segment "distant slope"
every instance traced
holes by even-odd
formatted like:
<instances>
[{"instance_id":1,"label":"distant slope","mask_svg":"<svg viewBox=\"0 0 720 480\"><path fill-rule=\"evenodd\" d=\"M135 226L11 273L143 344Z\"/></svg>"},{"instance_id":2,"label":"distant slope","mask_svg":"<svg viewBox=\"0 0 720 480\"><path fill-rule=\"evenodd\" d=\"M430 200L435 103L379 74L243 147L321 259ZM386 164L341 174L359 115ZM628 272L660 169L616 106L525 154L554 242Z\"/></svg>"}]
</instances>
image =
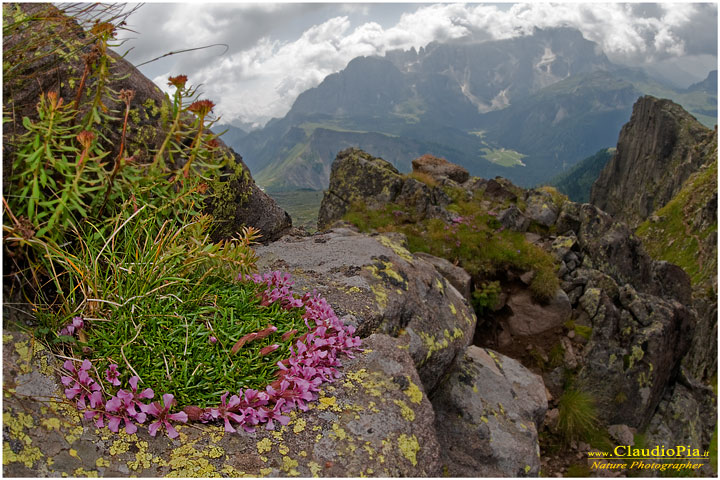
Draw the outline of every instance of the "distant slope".
<instances>
[{"instance_id":1,"label":"distant slope","mask_svg":"<svg viewBox=\"0 0 720 480\"><path fill-rule=\"evenodd\" d=\"M350 61L344 70L327 76L319 85L300 94L288 114L229 144L243 157L260 184L269 191L327 188L331 163L339 151L352 145L392 162L400 170L408 173L410 160L427 152L463 166L473 175L484 177L503 176L524 187L546 182L602 148L615 144L622 125L628 121L635 100L650 89L684 98L707 123L716 109L712 94L699 84L694 91L677 92L650 79L640 70L622 68L609 62L596 43L584 39L579 31L566 28L537 30L530 36L471 44L431 43L426 48L387 52L386 57L359 57Z\"/></svg>"},{"instance_id":2,"label":"distant slope","mask_svg":"<svg viewBox=\"0 0 720 480\"><path fill-rule=\"evenodd\" d=\"M679 90L663 84L651 78L642 71L635 69L620 69L615 74L630 82L644 95L648 95L658 98L669 99L680 105L697 119L701 123L711 129L718 123L717 96L717 70L710 71L706 79L691 86L684 90Z\"/></svg>"},{"instance_id":3,"label":"distant slope","mask_svg":"<svg viewBox=\"0 0 720 480\"><path fill-rule=\"evenodd\" d=\"M680 266L689 274L694 285L702 285L707 289L713 289L713 280L717 273L717 218L718 164L717 159L703 167L689 178L675 197L646 221L640 224L636 233L641 238L646 249L655 258L668 261ZM717 137L714 145L717 156Z\"/></svg>"},{"instance_id":4,"label":"distant slope","mask_svg":"<svg viewBox=\"0 0 720 480\"><path fill-rule=\"evenodd\" d=\"M555 187L562 193L568 196L570 200L580 203L585 203L589 202L590 196L590 192L592 185L598 177L600 173L617 149L613 147L602 149L595 154L582 160L568 170L550 180L548 184Z\"/></svg>"}]
</instances>

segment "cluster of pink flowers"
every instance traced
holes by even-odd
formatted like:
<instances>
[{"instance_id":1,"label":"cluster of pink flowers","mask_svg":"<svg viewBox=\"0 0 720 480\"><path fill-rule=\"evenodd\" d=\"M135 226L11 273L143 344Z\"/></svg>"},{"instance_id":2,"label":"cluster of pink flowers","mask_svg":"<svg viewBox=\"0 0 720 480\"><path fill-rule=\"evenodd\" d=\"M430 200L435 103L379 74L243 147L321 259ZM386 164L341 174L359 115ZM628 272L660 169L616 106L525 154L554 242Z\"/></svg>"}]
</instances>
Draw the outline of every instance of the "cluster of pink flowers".
<instances>
[{"instance_id":1,"label":"cluster of pink flowers","mask_svg":"<svg viewBox=\"0 0 720 480\"><path fill-rule=\"evenodd\" d=\"M58 333L59 335L72 336L74 335L76 331L82 330L84 327L84 322L81 317L77 316L72 319L71 323L62 328Z\"/></svg>"},{"instance_id":2,"label":"cluster of pink flowers","mask_svg":"<svg viewBox=\"0 0 720 480\"><path fill-rule=\"evenodd\" d=\"M219 406L204 408L188 405L181 412L169 413L176 402L172 394L162 394L163 402L144 402L155 397L151 387L138 392L139 377L134 376L129 379L131 390L120 389L107 400L100 384L93 379L90 373L93 367L89 360L84 360L78 370L71 360L66 361L64 367L69 374L62 377L67 399L75 400L78 409L83 410L86 419L94 419L96 426L103 427L106 421L109 429L117 433L122 424L128 434L136 433L138 424L143 424L151 417L148 429L152 437L163 427L171 439L179 435L170 422L184 423L190 420L203 422L222 421L226 432L236 432L238 427L250 433L263 423L268 430L275 429L275 422L286 425L290 418L285 414L295 409L307 410L308 403L316 399L321 384L340 378L340 354L353 358L353 352L360 350L360 338L354 335L354 327L344 325L327 302L315 292L296 299L293 293L291 275L276 271L268 274L247 276L238 279L266 286L261 295L261 306L277 301L285 309L305 307L303 318L309 331L300 337L290 349L290 357L278 363L279 371L278 378L263 390L243 389L231 396L229 391L221 396ZM105 378L112 386L120 386L118 365L111 365L105 372ZM260 353L265 356L281 346L273 344L262 349ZM298 331L292 330L282 335L283 342L288 340ZM275 333L276 327L268 326L262 332Z\"/></svg>"}]
</instances>

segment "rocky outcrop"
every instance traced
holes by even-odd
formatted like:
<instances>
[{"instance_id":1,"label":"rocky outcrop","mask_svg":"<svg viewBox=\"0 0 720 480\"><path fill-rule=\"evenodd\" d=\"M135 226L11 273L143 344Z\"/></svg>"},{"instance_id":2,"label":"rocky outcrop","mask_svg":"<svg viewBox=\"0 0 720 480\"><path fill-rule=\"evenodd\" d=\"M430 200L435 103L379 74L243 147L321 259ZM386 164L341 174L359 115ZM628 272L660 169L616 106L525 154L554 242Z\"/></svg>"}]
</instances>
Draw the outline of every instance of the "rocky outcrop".
<instances>
[{"instance_id":1,"label":"rocky outcrop","mask_svg":"<svg viewBox=\"0 0 720 480\"><path fill-rule=\"evenodd\" d=\"M259 260L258 265L261 270L279 269L291 272L298 287L307 291L318 290L345 322L356 326L358 335L366 336L376 332L388 334L403 340L413 359L426 390L432 391L458 354L471 343L476 323L475 315L465 299L449 281L437 272L433 264L411 254L402 243L404 237L382 235L366 236L345 228L337 228L319 235L302 237L289 235L274 243L257 249Z\"/></svg>"},{"instance_id":2,"label":"rocky outcrop","mask_svg":"<svg viewBox=\"0 0 720 480\"><path fill-rule=\"evenodd\" d=\"M440 187L430 187L424 183L401 175L393 165L383 159L374 157L358 149L351 148L339 152L332 166L329 186L323 197L318 216L318 229L328 228L337 220L341 219L353 204L360 203L371 209L376 209L392 202L404 204L411 208L415 216L414 220L420 220L426 217L450 218L450 214L442 207L451 201Z\"/></svg>"},{"instance_id":3,"label":"rocky outcrop","mask_svg":"<svg viewBox=\"0 0 720 480\"><path fill-rule=\"evenodd\" d=\"M10 122L4 124L3 160L5 173L11 171L13 147L9 139L24 132L22 117L36 118L37 114L35 107L42 93L54 91L68 104L75 98L77 86L84 70L84 57L91 52L94 42L75 21L50 4L23 4L18 7L28 14L36 15L37 20L28 22L26 28L4 37L4 60L16 64L12 76L6 76L4 82L3 107L14 114ZM167 127L163 126L165 94L136 68L119 55L109 49L111 81L109 85L114 91L129 90L134 91L127 128L125 152L139 162L152 161L151 154L164 142ZM243 181L235 180L228 198L217 199L223 204L215 213L222 211L226 216L217 220L223 233L228 237L239 231L244 224L261 230L263 241L270 241L278 238L291 227L291 218L272 199L257 187L241 157L219 139L219 158L224 155L234 159L241 167ZM108 122L101 130L107 141L105 148L114 152L111 156L117 155L123 130L122 115L116 115L116 119ZM16 47L26 43L37 45L37 60L27 63L13 55L31 56L35 53ZM74 55L61 57L57 52L47 54L44 49L56 44L61 36L64 43L58 52L70 48ZM112 109L120 109L123 105L118 98L103 97L103 104ZM7 9L17 8L14 4Z\"/></svg>"},{"instance_id":4,"label":"rocky outcrop","mask_svg":"<svg viewBox=\"0 0 720 480\"><path fill-rule=\"evenodd\" d=\"M491 350L471 346L456 361L448 378L431 398L435 409L438 440L444 447L441 452L441 461L446 474L453 477L539 476L540 454L538 443L538 429L544 418L547 405L544 386L541 378L525 369L519 362Z\"/></svg>"},{"instance_id":5,"label":"rocky outcrop","mask_svg":"<svg viewBox=\"0 0 720 480\"><path fill-rule=\"evenodd\" d=\"M671 101L644 95L634 105L631 119L621 130L615 154L605 167L592 187L590 201L617 219L635 226L669 201L681 188L686 179L702 165L714 159L714 152L707 147L715 134L701 124L681 107Z\"/></svg>"},{"instance_id":6,"label":"rocky outcrop","mask_svg":"<svg viewBox=\"0 0 720 480\"><path fill-rule=\"evenodd\" d=\"M156 477L267 476L336 477L353 476L414 477L439 475L439 446L435 435L433 409L423 390L412 361L402 343L385 335L373 335L363 340L365 352L345 362L343 378L323 389L319 399L306 412L294 411L288 425L268 431L225 433L222 426L194 424L178 427L179 438L172 440L161 434L153 438L142 425L135 434L114 434L105 429L98 430L91 421L83 420L72 404L66 403L56 373L59 368L54 356L25 334L5 332L3 339L4 391L3 474L10 477L67 476Z\"/></svg>"}]
</instances>

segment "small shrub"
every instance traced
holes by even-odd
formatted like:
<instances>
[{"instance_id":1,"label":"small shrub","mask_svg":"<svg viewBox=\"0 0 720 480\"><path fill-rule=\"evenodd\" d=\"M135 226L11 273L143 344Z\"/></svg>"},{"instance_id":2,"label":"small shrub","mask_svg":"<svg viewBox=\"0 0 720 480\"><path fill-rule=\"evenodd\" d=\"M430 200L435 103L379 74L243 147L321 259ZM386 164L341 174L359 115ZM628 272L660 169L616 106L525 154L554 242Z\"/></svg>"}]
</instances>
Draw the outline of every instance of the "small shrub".
<instances>
[{"instance_id":1,"label":"small shrub","mask_svg":"<svg viewBox=\"0 0 720 480\"><path fill-rule=\"evenodd\" d=\"M472 294L472 304L478 317L482 316L489 309L496 304L502 291L499 281L492 281L490 282L484 282L480 287L476 287Z\"/></svg>"},{"instance_id":2,"label":"small shrub","mask_svg":"<svg viewBox=\"0 0 720 480\"><path fill-rule=\"evenodd\" d=\"M558 423L558 428L564 440L568 442L575 440L582 440L587 441L597 429L598 425L596 414L594 399L587 393L575 389L565 390L558 403L559 416Z\"/></svg>"}]
</instances>

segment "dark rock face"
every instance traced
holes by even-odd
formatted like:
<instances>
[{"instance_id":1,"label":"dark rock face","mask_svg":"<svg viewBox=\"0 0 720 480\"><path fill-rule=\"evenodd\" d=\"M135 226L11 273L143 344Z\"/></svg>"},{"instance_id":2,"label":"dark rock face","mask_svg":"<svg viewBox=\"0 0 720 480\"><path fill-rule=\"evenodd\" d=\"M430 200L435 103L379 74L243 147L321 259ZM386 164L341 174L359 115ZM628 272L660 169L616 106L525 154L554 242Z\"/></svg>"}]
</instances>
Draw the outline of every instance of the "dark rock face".
<instances>
[{"instance_id":1,"label":"dark rock face","mask_svg":"<svg viewBox=\"0 0 720 480\"><path fill-rule=\"evenodd\" d=\"M308 291L316 289L324 296L346 323L355 324L359 335L364 337L373 333L384 333L402 339L409 350L426 390L434 389L456 356L471 343L476 323L475 315L464 297L429 263L420 257L413 256L402 244L403 236L378 235L373 237L359 234L348 229L337 228L320 235L301 237L289 235L274 243L256 249L259 258L258 267L262 270L280 269L292 273L297 286Z\"/></svg>"},{"instance_id":2,"label":"dark rock face","mask_svg":"<svg viewBox=\"0 0 720 480\"><path fill-rule=\"evenodd\" d=\"M35 106L42 92L56 91L68 104L75 98L76 92L71 86L78 82L84 70L83 56L91 51L92 43L75 21L66 17L47 4L23 4L23 11L39 14L44 20L38 28L30 24L30 28L51 31L51 28L62 28L65 33L65 42L77 42L73 49L80 45L76 60L60 59L56 54L40 56L37 61L28 66L28 72L20 72L30 76L33 81L22 81L23 75L18 75L18 80L5 83L3 105L15 113L15 120L4 125L4 140L10 135L23 133L22 116L36 117ZM149 154L161 145L166 135L161 118L165 96L158 87L131 64L112 51L107 51L111 59L110 70L114 79L110 85L115 91L133 90L135 95L132 101L127 130L126 152L140 162L152 160ZM233 182L234 196L230 200L231 206L222 210L229 213L229 218L215 218L222 223L222 229L229 237L245 225L252 226L261 230L263 242L278 238L291 227L291 219L274 201L257 187L241 157L224 144L220 138L220 152L235 160L247 174L248 182ZM110 122L103 132L107 139L108 148L114 148L112 156L117 155L121 143L122 117ZM18 34L4 38L4 52L21 42L28 41L23 35ZM5 140L3 147L5 172L9 172L12 164L12 146ZM121 109L122 103L106 96L102 102L111 109ZM64 68L57 68L61 61ZM41 45L42 40L34 39Z\"/></svg>"},{"instance_id":3,"label":"dark rock face","mask_svg":"<svg viewBox=\"0 0 720 480\"><path fill-rule=\"evenodd\" d=\"M448 378L431 398L435 409L438 440L443 446L441 460L448 475L453 477L538 476L540 464L537 430L544 418L547 405L544 386L541 378L525 369L519 362L491 350L471 346L456 361Z\"/></svg>"},{"instance_id":4,"label":"dark rock face","mask_svg":"<svg viewBox=\"0 0 720 480\"><path fill-rule=\"evenodd\" d=\"M629 283L635 286L638 290L660 296L673 298L684 304L691 304L691 291L690 280L686 273L676 266L667 263L653 260L644 250L641 243L626 224L616 221L607 213L589 204L570 204L565 207L580 218L580 225L576 232L580 247L592 260L592 265L614 278L620 284Z\"/></svg>"},{"instance_id":5,"label":"dark rock face","mask_svg":"<svg viewBox=\"0 0 720 480\"><path fill-rule=\"evenodd\" d=\"M439 476L439 448L434 429L434 413L420 382L411 359L401 342L384 335L373 335L363 341L366 351L344 361L343 378L326 388L318 401L306 412L293 412L290 423L273 431L261 429L254 433L225 433L223 427L197 424L177 427L180 435L175 441L161 435L151 437L142 425L134 435L114 434L104 429L98 430L91 421L84 421L73 406L63 402L62 388L56 373L59 367L53 356L24 334L13 333L4 335L4 440L9 447L4 452L3 474L10 477L77 475L124 477L135 475L143 477L176 476L184 477L239 476L324 476L335 477L373 475L389 477Z\"/></svg>"},{"instance_id":6,"label":"dark rock face","mask_svg":"<svg viewBox=\"0 0 720 480\"><path fill-rule=\"evenodd\" d=\"M661 100L645 95L635 103L630 121L622 128L617 145L617 152L605 167L592 187L590 202L619 219L635 226L669 201L681 188L690 175L709 160L705 147L712 137L712 132L701 124L681 107L669 100Z\"/></svg>"},{"instance_id":7,"label":"dark rock face","mask_svg":"<svg viewBox=\"0 0 720 480\"><path fill-rule=\"evenodd\" d=\"M634 427L645 427L669 384L675 378L680 361L690 345L695 320L692 312L677 302L637 293L628 285L618 288L616 298L611 296L616 285L601 285L589 279L584 295L579 299L580 308L590 319L594 331L583 353L583 367L578 376L578 384L593 394L597 402L599 417L609 424L621 423Z\"/></svg>"}]
</instances>

